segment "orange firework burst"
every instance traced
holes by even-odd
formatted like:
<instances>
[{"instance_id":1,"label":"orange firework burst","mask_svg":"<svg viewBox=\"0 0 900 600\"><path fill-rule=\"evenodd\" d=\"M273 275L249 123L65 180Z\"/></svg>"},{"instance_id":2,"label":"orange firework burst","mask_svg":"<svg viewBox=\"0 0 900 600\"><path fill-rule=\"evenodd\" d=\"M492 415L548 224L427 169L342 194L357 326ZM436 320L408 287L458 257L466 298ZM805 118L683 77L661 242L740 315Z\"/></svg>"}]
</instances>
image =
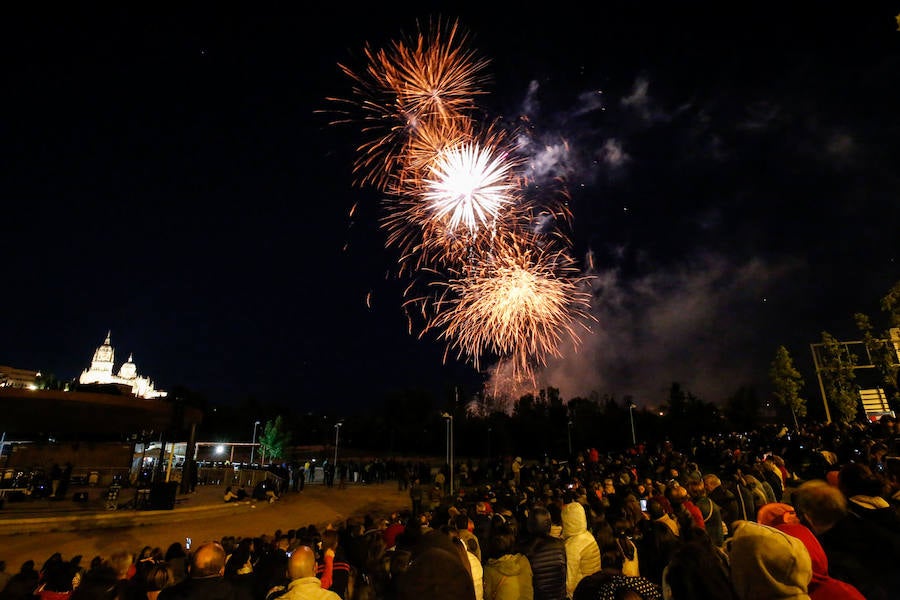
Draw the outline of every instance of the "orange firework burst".
<instances>
[{"instance_id":1,"label":"orange firework burst","mask_svg":"<svg viewBox=\"0 0 900 600\"><path fill-rule=\"evenodd\" d=\"M437 20L426 31L421 28L413 40L393 42L389 48L376 50L367 45L364 52L368 65L361 74L344 65L339 65L343 72L352 79L354 100L328 98L339 103L347 103L363 111L364 132L373 138L359 146L354 170L360 185L369 184L383 190L397 170L404 168L409 143L423 125L432 120L448 120L465 119L476 107L474 98L484 92L481 88L489 79L482 73L490 61L478 57L474 51L466 48L468 36L457 22L444 24ZM351 121L349 108L335 123Z\"/></svg>"},{"instance_id":2,"label":"orange firework burst","mask_svg":"<svg viewBox=\"0 0 900 600\"><path fill-rule=\"evenodd\" d=\"M479 269L466 277L449 281L446 285L445 303L434 322L435 326L444 330L439 337L449 342L449 347L456 348L460 357L467 357L480 369L480 357L488 353L510 362L513 375L519 377L531 373L534 367L546 365L548 356L559 356L560 342L568 335L576 345L581 341L575 327L580 323L587 331L587 321L591 319L589 309L590 294L582 289L581 280L572 276L575 271L572 260L565 252L544 250L514 241L503 248Z\"/></svg>"}]
</instances>

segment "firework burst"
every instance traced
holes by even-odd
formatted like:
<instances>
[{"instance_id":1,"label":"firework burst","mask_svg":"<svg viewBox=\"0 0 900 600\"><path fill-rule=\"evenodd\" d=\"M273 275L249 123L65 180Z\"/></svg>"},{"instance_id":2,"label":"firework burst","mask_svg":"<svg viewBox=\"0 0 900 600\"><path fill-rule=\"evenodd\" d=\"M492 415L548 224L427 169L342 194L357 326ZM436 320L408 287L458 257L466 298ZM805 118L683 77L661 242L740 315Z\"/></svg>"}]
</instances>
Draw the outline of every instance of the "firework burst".
<instances>
[{"instance_id":1,"label":"firework burst","mask_svg":"<svg viewBox=\"0 0 900 600\"><path fill-rule=\"evenodd\" d=\"M480 228L491 228L500 217L501 209L513 202L513 194L516 187L510 175L513 165L508 156L492 153L491 149L480 147L476 142L443 151L430 167L430 176L424 180L425 190L422 196L434 218L445 223L451 232L463 225L472 235Z\"/></svg>"},{"instance_id":2,"label":"firework burst","mask_svg":"<svg viewBox=\"0 0 900 600\"><path fill-rule=\"evenodd\" d=\"M363 51L368 65L361 73L346 65L338 66L353 82L352 99L330 98L339 108L333 124L353 122L356 110L362 110L363 133L371 138L358 147L354 170L359 185L370 185L384 190L394 175L406 165L410 144L421 129L433 121L465 121L476 108L475 97L485 93L481 87L490 79L483 73L490 62L466 47L468 36L457 22L443 23L438 19L421 28L413 39L393 42L387 49L375 49L367 45Z\"/></svg>"},{"instance_id":3,"label":"firework burst","mask_svg":"<svg viewBox=\"0 0 900 600\"><path fill-rule=\"evenodd\" d=\"M544 366L549 356L559 356L560 343L566 335L578 344L580 340L576 326L588 327L590 295L582 290L579 279L571 276L574 271L573 260L564 252L549 252L514 242L504 248L479 270L464 278L450 280L446 285L445 303L435 320L435 326L442 329L441 337L457 350L460 358L467 358L479 369L481 357L488 354L510 362L512 374L516 377L527 377L536 366Z\"/></svg>"}]
</instances>

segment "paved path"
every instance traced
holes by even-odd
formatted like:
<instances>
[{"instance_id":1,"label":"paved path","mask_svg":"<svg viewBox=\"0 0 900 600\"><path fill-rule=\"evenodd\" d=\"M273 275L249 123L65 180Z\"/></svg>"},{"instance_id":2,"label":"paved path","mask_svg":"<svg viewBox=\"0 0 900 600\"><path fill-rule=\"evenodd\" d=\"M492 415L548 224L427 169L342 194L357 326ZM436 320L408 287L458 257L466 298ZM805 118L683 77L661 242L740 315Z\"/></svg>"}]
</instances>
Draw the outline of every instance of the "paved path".
<instances>
[{"instance_id":1,"label":"paved path","mask_svg":"<svg viewBox=\"0 0 900 600\"><path fill-rule=\"evenodd\" d=\"M376 518L410 506L408 493L397 489L396 481L372 485L348 485L346 489L330 488L320 485L308 485L302 493L289 493L274 503L258 502L224 503L222 499L224 488L220 486L200 486L193 494L179 495L175 509L163 511L121 511L104 512L77 507L70 501L59 501L53 506L10 506L0 511L0 560L6 560L7 572L16 573L24 561L33 559L38 567L54 552L60 552L66 560L81 554L85 565L96 555L106 555L115 547L123 547L136 554L145 544L165 550L172 543L189 537L196 543L229 535L246 537L296 529L312 524L322 528L329 522L337 523L351 516L370 514ZM118 524L103 522L114 517L119 520ZM65 502L72 506L67 512Z\"/></svg>"}]
</instances>

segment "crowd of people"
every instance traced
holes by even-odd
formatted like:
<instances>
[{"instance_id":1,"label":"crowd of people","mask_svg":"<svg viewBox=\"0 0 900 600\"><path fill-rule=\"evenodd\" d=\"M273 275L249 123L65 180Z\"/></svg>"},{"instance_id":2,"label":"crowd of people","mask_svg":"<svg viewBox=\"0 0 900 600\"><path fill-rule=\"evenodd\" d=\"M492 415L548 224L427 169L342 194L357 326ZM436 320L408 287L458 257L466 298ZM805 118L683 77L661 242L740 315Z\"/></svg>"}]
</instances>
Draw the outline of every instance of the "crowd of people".
<instances>
[{"instance_id":1,"label":"crowd of people","mask_svg":"<svg viewBox=\"0 0 900 600\"><path fill-rule=\"evenodd\" d=\"M473 600L654 600L807 598L885 600L900 595L900 487L891 454L900 436L898 421L887 416L872 424L808 426L798 431L778 428L697 438L685 449L666 442L637 446L621 453L602 453L591 447L566 460L512 458L486 467L464 462L456 466L452 482L448 465L434 471L411 464L399 469L398 484L409 491L410 503L390 515L358 514L338 523L302 526L239 539L226 535L188 550L177 542L165 550L147 547L94 557L89 564L54 553L39 567L29 560L14 574L0 567L0 600L262 600L318 598L336 600L468 599Z\"/></svg>"}]
</instances>

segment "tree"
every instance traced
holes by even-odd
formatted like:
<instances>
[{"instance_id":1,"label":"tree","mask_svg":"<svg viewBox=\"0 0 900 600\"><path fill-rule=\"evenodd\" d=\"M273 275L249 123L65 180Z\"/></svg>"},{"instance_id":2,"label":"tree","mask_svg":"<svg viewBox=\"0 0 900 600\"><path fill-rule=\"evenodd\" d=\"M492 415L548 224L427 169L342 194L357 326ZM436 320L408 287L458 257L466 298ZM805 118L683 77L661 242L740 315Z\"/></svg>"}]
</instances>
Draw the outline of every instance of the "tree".
<instances>
[{"instance_id":1,"label":"tree","mask_svg":"<svg viewBox=\"0 0 900 600\"><path fill-rule=\"evenodd\" d=\"M273 459L277 459L282 457L286 446L290 444L291 433L284 428L282 416L278 415L274 421L266 421L263 432L259 439L260 449L263 455Z\"/></svg>"},{"instance_id":2,"label":"tree","mask_svg":"<svg viewBox=\"0 0 900 600\"><path fill-rule=\"evenodd\" d=\"M771 364L769 373L771 382L774 387L773 396L781 406L789 408L793 417L795 428L799 429L797 417L805 417L807 411L806 407L807 401L799 395L805 384L800 372L795 368L792 357L783 344L776 351L775 357Z\"/></svg>"},{"instance_id":3,"label":"tree","mask_svg":"<svg viewBox=\"0 0 900 600\"><path fill-rule=\"evenodd\" d=\"M859 395L855 382L855 368L857 361L856 356L848 351L846 347L833 336L827 332L822 331L822 336L821 373L828 401L836 410L838 414L838 420L842 422L851 422L856 418L859 402Z\"/></svg>"},{"instance_id":4,"label":"tree","mask_svg":"<svg viewBox=\"0 0 900 600\"><path fill-rule=\"evenodd\" d=\"M897 281L888 292L881 300L880 305L882 310L888 314L890 327L900 327L900 281Z\"/></svg>"},{"instance_id":5,"label":"tree","mask_svg":"<svg viewBox=\"0 0 900 600\"><path fill-rule=\"evenodd\" d=\"M868 316L862 313L856 313L854 317L858 328L863 336L863 342L866 348L869 358L879 374L882 384L896 403L898 399L898 386L897 377L898 373L897 354L890 337L890 332L886 332L879 337L874 336L874 329Z\"/></svg>"}]
</instances>

